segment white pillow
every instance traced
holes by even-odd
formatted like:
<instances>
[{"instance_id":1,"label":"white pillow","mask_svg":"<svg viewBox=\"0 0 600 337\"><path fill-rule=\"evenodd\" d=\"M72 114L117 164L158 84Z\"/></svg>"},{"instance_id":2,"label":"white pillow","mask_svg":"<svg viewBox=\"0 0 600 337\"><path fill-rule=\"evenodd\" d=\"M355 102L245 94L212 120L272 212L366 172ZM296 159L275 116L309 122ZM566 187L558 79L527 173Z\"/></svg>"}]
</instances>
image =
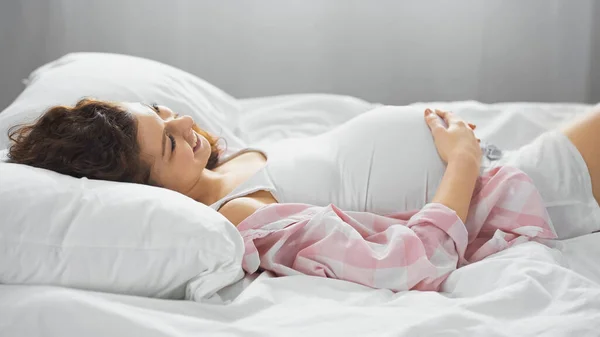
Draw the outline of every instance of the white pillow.
<instances>
[{"instance_id":1,"label":"white pillow","mask_svg":"<svg viewBox=\"0 0 600 337\"><path fill-rule=\"evenodd\" d=\"M306 137L321 134L369 110L376 108L379 104L370 103L356 97L330 94L294 94L244 99L239 100L243 114L239 117L235 133L248 144L259 147L283 139L295 137Z\"/></svg>"},{"instance_id":2,"label":"white pillow","mask_svg":"<svg viewBox=\"0 0 600 337\"><path fill-rule=\"evenodd\" d=\"M160 188L142 185L75 178L50 171L18 164L0 163L0 283L54 285L107 292L172 299L191 299L199 301L218 301L217 291L243 277L241 261L244 250L243 242L236 228L218 212L179 193Z\"/></svg>"},{"instance_id":3,"label":"white pillow","mask_svg":"<svg viewBox=\"0 0 600 337\"><path fill-rule=\"evenodd\" d=\"M84 96L113 101L137 101L147 103L158 103L169 107L178 113L192 116L198 125L210 132L227 140L228 147L233 149L244 147L244 143L233 133L240 113L240 108L237 100L202 79L176 68L154 61L137 57L116 54L94 53L73 53L62 57L39 68L32 73L27 81L28 85L18 98L0 114L0 149L8 147L7 131L12 125L31 122L51 106L60 105L73 105Z\"/></svg>"}]
</instances>

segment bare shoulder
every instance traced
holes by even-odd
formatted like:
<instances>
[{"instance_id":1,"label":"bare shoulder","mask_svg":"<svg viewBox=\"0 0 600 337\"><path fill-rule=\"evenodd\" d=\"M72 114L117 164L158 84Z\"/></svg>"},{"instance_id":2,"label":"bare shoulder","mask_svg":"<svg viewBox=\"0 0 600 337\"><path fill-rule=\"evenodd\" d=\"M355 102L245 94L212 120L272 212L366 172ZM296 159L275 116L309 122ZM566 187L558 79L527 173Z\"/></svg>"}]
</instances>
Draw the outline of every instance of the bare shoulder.
<instances>
[{"instance_id":1,"label":"bare shoulder","mask_svg":"<svg viewBox=\"0 0 600 337\"><path fill-rule=\"evenodd\" d=\"M269 203L260 199L249 197L240 197L232 200L226 203L219 209L219 213L220 213L236 226L260 208L264 206Z\"/></svg>"}]
</instances>

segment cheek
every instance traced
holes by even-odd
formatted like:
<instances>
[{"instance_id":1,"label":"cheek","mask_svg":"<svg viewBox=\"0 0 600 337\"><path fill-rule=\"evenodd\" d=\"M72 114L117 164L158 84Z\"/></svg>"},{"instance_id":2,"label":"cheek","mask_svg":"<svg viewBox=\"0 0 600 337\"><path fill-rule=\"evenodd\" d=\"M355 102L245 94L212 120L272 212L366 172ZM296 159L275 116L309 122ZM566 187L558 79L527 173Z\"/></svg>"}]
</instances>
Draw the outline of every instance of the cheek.
<instances>
[{"instance_id":1,"label":"cheek","mask_svg":"<svg viewBox=\"0 0 600 337\"><path fill-rule=\"evenodd\" d=\"M189 151L185 151L185 152L180 153L177 159L177 167L181 172L185 174L186 172L187 171L191 169L191 165L193 164L194 158L193 152Z\"/></svg>"},{"instance_id":2,"label":"cheek","mask_svg":"<svg viewBox=\"0 0 600 337\"><path fill-rule=\"evenodd\" d=\"M211 146L210 142L206 138L202 136L202 137L204 148L203 147L204 153L210 154L211 152Z\"/></svg>"},{"instance_id":3,"label":"cheek","mask_svg":"<svg viewBox=\"0 0 600 337\"><path fill-rule=\"evenodd\" d=\"M206 144L206 146L201 150L203 150L204 158L205 156L207 160L208 158L209 157L211 153L211 149L210 144L209 145L207 141Z\"/></svg>"},{"instance_id":4,"label":"cheek","mask_svg":"<svg viewBox=\"0 0 600 337\"><path fill-rule=\"evenodd\" d=\"M174 159L169 170L169 174L166 178L169 182L169 186L165 187L179 191L183 191L195 180L196 176L196 171L194 167L193 157L189 154L181 153Z\"/></svg>"}]
</instances>

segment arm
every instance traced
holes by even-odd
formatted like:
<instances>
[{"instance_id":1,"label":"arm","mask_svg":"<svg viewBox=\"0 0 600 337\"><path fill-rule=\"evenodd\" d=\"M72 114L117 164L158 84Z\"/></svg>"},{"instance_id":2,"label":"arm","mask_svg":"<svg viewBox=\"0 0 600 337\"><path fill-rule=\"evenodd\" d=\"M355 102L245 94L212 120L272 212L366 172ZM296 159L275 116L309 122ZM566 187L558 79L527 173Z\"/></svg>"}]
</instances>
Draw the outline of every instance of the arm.
<instances>
[{"instance_id":1,"label":"arm","mask_svg":"<svg viewBox=\"0 0 600 337\"><path fill-rule=\"evenodd\" d=\"M465 223L476 182L479 172L479 164L469 156L461 156L462 158L458 157L448 163L445 173L433 199L432 202L442 204L455 211L461 220Z\"/></svg>"},{"instance_id":2,"label":"arm","mask_svg":"<svg viewBox=\"0 0 600 337\"><path fill-rule=\"evenodd\" d=\"M436 147L441 158L447 165L445 173L432 202L441 204L455 211L461 220L465 223L479 171L482 153L473 131L474 126L465 122L451 113L437 110L433 113L428 108L425 112L425 119L432 133ZM447 126L443 125L439 117L443 119Z\"/></svg>"}]
</instances>

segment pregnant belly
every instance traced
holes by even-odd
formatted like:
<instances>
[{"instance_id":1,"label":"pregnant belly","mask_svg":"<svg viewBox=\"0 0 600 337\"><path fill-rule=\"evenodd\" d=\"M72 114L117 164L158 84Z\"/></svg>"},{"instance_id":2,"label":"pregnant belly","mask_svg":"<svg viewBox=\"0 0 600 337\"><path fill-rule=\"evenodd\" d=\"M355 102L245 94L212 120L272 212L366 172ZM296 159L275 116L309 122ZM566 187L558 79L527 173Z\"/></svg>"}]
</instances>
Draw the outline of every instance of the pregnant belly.
<instances>
[{"instance_id":1,"label":"pregnant belly","mask_svg":"<svg viewBox=\"0 0 600 337\"><path fill-rule=\"evenodd\" d=\"M389 107L378 108L358 116L322 135L305 139L284 141L271 151L268 167L278 193L278 201L283 202L297 202L318 205L325 205L332 203L345 210L372 212L382 214L401 211L419 209L432 199L444 173L445 166L438 154L429 130L424 121L422 111L409 107Z\"/></svg>"},{"instance_id":2,"label":"pregnant belly","mask_svg":"<svg viewBox=\"0 0 600 337\"><path fill-rule=\"evenodd\" d=\"M354 181L365 181L361 186L353 186L352 191L346 190L341 194L351 192L361 194L364 204L361 210L378 213L387 213L421 208L432 199L441 181L445 169L445 165L438 154L430 132L424 120L422 111L409 107L389 107L379 108L357 117L327 135L333 139L338 139L339 170L347 177L345 186L352 187Z\"/></svg>"}]
</instances>

